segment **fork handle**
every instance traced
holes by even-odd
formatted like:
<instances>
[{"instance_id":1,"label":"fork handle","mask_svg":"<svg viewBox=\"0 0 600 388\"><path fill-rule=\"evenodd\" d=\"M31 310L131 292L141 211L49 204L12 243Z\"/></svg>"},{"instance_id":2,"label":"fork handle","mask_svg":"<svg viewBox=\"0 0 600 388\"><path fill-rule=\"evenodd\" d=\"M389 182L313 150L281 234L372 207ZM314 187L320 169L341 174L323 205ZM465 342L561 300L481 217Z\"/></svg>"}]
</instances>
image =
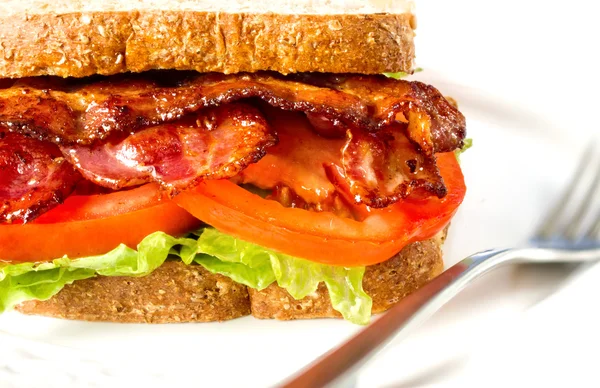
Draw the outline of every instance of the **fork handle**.
<instances>
[{"instance_id":1,"label":"fork handle","mask_svg":"<svg viewBox=\"0 0 600 388\"><path fill-rule=\"evenodd\" d=\"M525 250L511 249L502 249L498 250L489 250L472 255L456 264L418 290L406 297L347 342L317 360L303 371L281 386L289 388L322 387L333 383L337 385L353 376L355 371L366 362L392 340L398 338L398 334L404 334L428 318L474 280L495 267L521 257L525 254Z\"/></svg>"},{"instance_id":2,"label":"fork handle","mask_svg":"<svg viewBox=\"0 0 600 388\"><path fill-rule=\"evenodd\" d=\"M555 249L533 248L488 250L470 256L456 264L418 290L406 297L364 329L345 343L317 360L282 386L288 388L322 387L328 384L350 381L360 367L391 341L405 335L408 331L426 320L475 279L499 266L510 262L521 263L578 262L594 261L600 259L600 248L583 250Z\"/></svg>"}]
</instances>

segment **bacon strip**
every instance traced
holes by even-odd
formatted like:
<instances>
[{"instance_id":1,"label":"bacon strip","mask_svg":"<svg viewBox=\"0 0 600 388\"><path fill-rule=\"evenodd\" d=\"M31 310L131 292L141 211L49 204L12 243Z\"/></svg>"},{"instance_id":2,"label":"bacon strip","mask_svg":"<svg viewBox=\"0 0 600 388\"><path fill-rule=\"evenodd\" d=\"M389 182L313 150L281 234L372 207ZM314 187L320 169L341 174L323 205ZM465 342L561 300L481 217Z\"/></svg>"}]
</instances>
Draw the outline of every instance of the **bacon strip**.
<instances>
[{"instance_id":1,"label":"bacon strip","mask_svg":"<svg viewBox=\"0 0 600 388\"><path fill-rule=\"evenodd\" d=\"M123 139L119 139L92 146L78 146L62 147L63 153L77 168L85 178L105 187L116 189L157 181L173 195L203 179L225 179L234 176L250 164L257 161L264 156L266 149L276 143L276 138L270 131L265 119L257 109L249 105L239 103L226 105L202 111L194 117L188 117L183 121L146 128Z\"/></svg>"},{"instance_id":2,"label":"bacon strip","mask_svg":"<svg viewBox=\"0 0 600 388\"><path fill-rule=\"evenodd\" d=\"M445 99L435 87L416 81L411 82L395 80L381 76L343 75L323 77L319 75L309 74L301 74L294 77L309 84L334 89L358 98L369 106L371 114L370 118L371 122L364 126L369 127L375 125L380 129L385 128L396 121L408 124L408 135L411 140L420 146L421 150L431 156L435 152L449 152L461 147L466 134L466 122L464 117L455 106Z\"/></svg>"},{"instance_id":3,"label":"bacon strip","mask_svg":"<svg viewBox=\"0 0 600 388\"><path fill-rule=\"evenodd\" d=\"M69 195L81 177L62 156L58 148L54 144L40 141L17 134L4 132L0 128L0 222L27 222L60 203Z\"/></svg>"},{"instance_id":4,"label":"bacon strip","mask_svg":"<svg viewBox=\"0 0 600 388\"><path fill-rule=\"evenodd\" d=\"M248 183L263 189L278 187L279 192L274 195L279 198L289 195L303 199L293 201L295 205L314 210L331 208L338 195L342 195L349 203L363 204L377 208L385 207L403 198L419 195L444 197L447 192L433 156L422 155L409 140L400 124L392 125L376 133L349 130L344 134L345 139L325 138L314 132L314 120L308 120L301 115L274 109L268 111L268 118L279 138L279 143L270 149L263 159L242 171L236 178L237 183ZM324 128L317 128L318 133L322 132Z\"/></svg>"},{"instance_id":5,"label":"bacon strip","mask_svg":"<svg viewBox=\"0 0 600 388\"><path fill-rule=\"evenodd\" d=\"M310 167L308 176L319 180L318 197L342 189L349 200L375 207L383 207L411 195L445 195L445 187L435 164L435 153L451 151L461 146L465 135L465 119L435 88L418 82L397 81L378 76L305 74L286 76L269 73L225 75L172 72L155 72L141 75L115 76L98 81L45 78L23 79L0 88L0 132L6 133L0 141L0 221L28 221L58 203L70 192L80 176L60 155L57 143L64 155L87 179L105 187L117 189L156 181L174 194L204 179L221 179L233 177L252 163L257 162L277 140L259 111L250 105L234 102L251 98L259 99L276 108L305 113L317 133L346 145L329 153L339 159L332 163L319 162L317 176ZM292 148L281 156L287 167L298 149ZM314 203L303 188L291 188L309 204ZM290 129L286 135L296 140L299 134ZM313 150L304 150L313 165ZM303 185L311 180L302 178Z\"/></svg>"},{"instance_id":6,"label":"bacon strip","mask_svg":"<svg viewBox=\"0 0 600 388\"><path fill-rule=\"evenodd\" d=\"M376 208L382 208L387 206L411 195L417 195L428 196L432 194L441 198L446 195L446 189L442 178L437 167L435 157L419 153L408 139L399 125L392 125L387 128L376 133L349 132L347 142L343 150L342 166L347 186L355 201Z\"/></svg>"},{"instance_id":7,"label":"bacon strip","mask_svg":"<svg viewBox=\"0 0 600 388\"><path fill-rule=\"evenodd\" d=\"M273 106L286 110L299 111L324 117L333 122L370 132L377 132L398 120L408 123L408 135L425 153L448 152L460 147L465 136L465 118L434 88L418 82L399 81L376 76L339 75L305 75L285 77L269 73L224 75L220 74L185 75L168 73L152 73L154 81L149 79L147 75L109 78L104 81L72 85L56 81L55 88L37 83L18 83L9 88L0 90L0 122L16 132L24 133L61 144L91 144L95 141L108 138L112 133L136 131L147 126L169 122L206 107L216 106L246 98L259 98ZM163 80L162 85L155 80Z\"/></svg>"}]
</instances>

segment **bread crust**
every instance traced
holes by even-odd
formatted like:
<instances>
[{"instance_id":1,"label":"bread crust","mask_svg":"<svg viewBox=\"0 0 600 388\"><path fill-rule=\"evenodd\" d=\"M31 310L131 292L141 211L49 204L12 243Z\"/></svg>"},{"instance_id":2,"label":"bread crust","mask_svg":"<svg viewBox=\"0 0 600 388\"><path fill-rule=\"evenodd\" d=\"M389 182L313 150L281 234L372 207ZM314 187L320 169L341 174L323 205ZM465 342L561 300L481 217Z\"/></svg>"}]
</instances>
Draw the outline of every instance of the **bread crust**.
<instances>
[{"instance_id":1,"label":"bread crust","mask_svg":"<svg viewBox=\"0 0 600 388\"><path fill-rule=\"evenodd\" d=\"M134 12L102 12L55 14L49 13L0 16L0 78L18 78L31 76L54 75L62 77L82 77L97 74L108 75L126 72L139 72L155 69L167 69L230 73L270 70L285 74L296 72L318 72L375 74L385 72L412 71L414 55L414 14L395 14L299 15L203 12L187 11L161 11L151 10Z\"/></svg>"},{"instance_id":2,"label":"bread crust","mask_svg":"<svg viewBox=\"0 0 600 388\"><path fill-rule=\"evenodd\" d=\"M340 317L339 313L332 308L326 287L322 284L316 293L301 300L295 300L283 289L274 284L259 292L234 282L226 277L211 273L198 265L187 266L179 261L168 261L148 276L139 278L113 277L100 277L79 281L67 286L54 297L47 301L28 301L16 307L21 313L90 321L105 321L131 323L165 323L223 321L252 314L256 318L267 319L272 318L281 320ZM383 263L367 267L363 283L364 290L373 298L373 314L384 311L443 271L443 264L441 247L443 236L439 238L411 244L403 249L398 255Z\"/></svg>"},{"instance_id":3,"label":"bread crust","mask_svg":"<svg viewBox=\"0 0 600 388\"><path fill-rule=\"evenodd\" d=\"M398 254L388 261L375 265L367 267L363 281L363 287L366 293L372 297L373 301L372 313L376 314L387 310L400 300L420 287L443 271L443 264L440 240L433 239L411 244L406 247ZM332 308L326 286L321 284L317 292L300 300L296 300L285 290L274 284L261 291L249 289L252 311L252 315L257 318L287 320L332 317L341 317L340 313Z\"/></svg>"},{"instance_id":4,"label":"bread crust","mask_svg":"<svg viewBox=\"0 0 600 388\"><path fill-rule=\"evenodd\" d=\"M48 316L66 319L131 323L163 323L223 321L236 318L250 314L250 303L246 287L218 274L213 274L198 265L186 265L179 261L167 261L150 275L143 277L99 277L78 281L66 286L62 291L48 301L31 301L20 304L16 309L22 313Z\"/></svg>"}]
</instances>

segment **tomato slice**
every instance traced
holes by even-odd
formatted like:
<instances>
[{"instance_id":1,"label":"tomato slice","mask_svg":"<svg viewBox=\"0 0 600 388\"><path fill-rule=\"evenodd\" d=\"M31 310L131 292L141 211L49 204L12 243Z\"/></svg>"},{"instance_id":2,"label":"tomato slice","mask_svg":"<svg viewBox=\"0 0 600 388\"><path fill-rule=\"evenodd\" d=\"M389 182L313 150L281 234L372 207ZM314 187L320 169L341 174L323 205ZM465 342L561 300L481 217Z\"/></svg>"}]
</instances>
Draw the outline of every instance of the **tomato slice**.
<instances>
[{"instance_id":1,"label":"tomato slice","mask_svg":"<svg viewBox=\"0 0 600 388\"><path fill-rule=\"evenodd\" d=\"M203 182L193 189L180 194L173 200L196 217L222 231L248 241L288 254L321 263L348 266L371 265L387 260L409 243L430 238L440 231L448 224L464 198L466 188L460 167L453 153L437 154L439 169L449 193L443 198L432 197L418 200L405 200L383 209L370 209L369 214L361 221L337 216L329 212L313 212L295 208L287 208L275 201L264 199L226 180Z\"/></svg>"},{"instance_id":2,"label":"tomato slice","mask_svg":"<svg viewBox=\"0 0 600 388\"><path fill-rule=\"evenodd\" d=\"M87 220L117 216L161 204L163 196L157 184L148 184L131 190L126 190L100 195L73 195L67 198L63 204L45 213L36 219L34 223L41 224Z\"/></svg>"},{"instance_id":3,"label":"tomato slice","mask_svg":"<svg viewBox=\"0 0 600 388\"><path fill-rule=\"evenodd\" d=\"M32 223L21 225L0 225L0 260L13 261L47 261L66 255L73 258L104 254L115 248L122 243L133 248L145 237L153 232L160 231L176 236L182 235L200 226L201 222L172 201L163 198L157 185L147 185L134 189L101 195L71 196L61 205L44 214Z\"/></svg>"}]
</instances>

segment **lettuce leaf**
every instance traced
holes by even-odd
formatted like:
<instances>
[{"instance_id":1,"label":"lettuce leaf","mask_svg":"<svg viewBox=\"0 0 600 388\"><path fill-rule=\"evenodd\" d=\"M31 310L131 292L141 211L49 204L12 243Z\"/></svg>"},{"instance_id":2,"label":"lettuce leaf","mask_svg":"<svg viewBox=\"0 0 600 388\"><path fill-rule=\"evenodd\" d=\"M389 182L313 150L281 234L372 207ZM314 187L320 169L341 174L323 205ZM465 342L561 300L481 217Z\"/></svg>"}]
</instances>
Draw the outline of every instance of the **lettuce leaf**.
<instances>
[{"instance_id":1,"label":"lettuce leaf","mask_svg":"<svg viewBox=\"0 0 600 388\"><path fill-rule=\"evenodd\" d=\"M363 290L362 283L365 267L347 268L320 264L272 251L257 245L246 242L220 232L213 228L206 228L200 235L198 241L198 247L201 254L196 257L195 262L203 266L209 271L227 276L240 283L259 290L263 289L275 281L281 287L285 289L296 299L301 299L317 291L319 284L324 282L329 292L333 308L340 312L349 321L359 324L368 324L371 314L372 300Z\"/></svg>"},{"instance_id":2,"label":"lettuce leaf","mask_svg":"<svg viewBox=\"0 0 600 388\"><path fill-rule=\"evenodd\" d=\"M404 72L398 72L394 73L383 73L386 77L391 78L398 80L408 77L411 74ZM421 68L416 68L414 71L414 73L420 72L424 70Z\"/></svg>"},{"instance_id":3,"label":"lettuce leaf","mask_svg":"<svg viewBox=\"0 0 600 388\"><path fill-rule=\"evenodd\" d=\"M9 266L0 271L0 313L1 313L26 300L47 300L61 290L66 284L70 284L75 281L89 278L95 276L95 271L90 269L77 269L61 267L55 267L44 269L38 269L32 266L19 264Z\"/></svg>"},{"instance_id":4,"label":"lettuce leaf","mask_svg":"<svg viewBox=\"0 0 600 388\"><path fill-rule=\"evenodd\" d=\"M398 80L405 78L411 74L404 72L397 72L395 73L383 73L384 76Z\"/></svg>"},{"instance_id":5,"label":"lettuce leaf","mask_svg":"<svg viewBox=\"0 0 600 388\"><path fill-rule=\"evenodd\" d=\"M222 274L237 282L259 290L264 289L274 282L286 289L295 299L301 299L316 291L321 282L325 283L331 298L332 306L351 322L365 325L370 319L372 302L361 286L365 268L348 268L324 265L286 255L240 240L209 227L201 230L186 238L175 238L159 231L146 237L135 250L122 245L104 255L75 259L64 257L48 263L38 263L0 264L0 313L26 300L47 300L57 293L66 285L78 280L90 278L97 275L110 276L146 276L163 264L167 257L178 257L186 264L197 263L213 273Z\"/></svg>"},{"instance_id":6,"label":"lettuce leaf","mask_svg":"<svg viewBox=\"0 0 600 388\"><path fill-rule=\"evenodd\" d=\"M324 282L329 292L333 308L340 312L349 321L359 324L368 324L371 314L372 300L364 291L362 287L362 280L365 271L364 267L354 268L347 268L320 264L276 252L251 243L246 242L220 232L213 228L205 228L198 238L198 247L201 254L196 257L195 262L203 266L209 271L227 276L240 283L259 290L263 289L275 281L281 287L285 289L296 299L301 299L316 291L320 283Z\"/></svg>"},{"instance_id":7,"label":"lettuce leaf","mask_svg":"<svg viewBox=\"0 0 600 388\"><path fill-rule=\"evenodd\" d=\"M468 138L464 140L464 142L463 147L454 151L457 159L460 163L460 159L461 155L473 146L473 140L472 138Z\"/></svg>"},{"instance_id":8,"label":"lettuce leaf","mask_svg":"<svg viewBox=\"0 0 600 388\"><path fill-rule=\"evenodd\" d=\"M97 275L110 276L144 276L149 274L157 268L162 265L175 246L188 247L194 247L193 251L188 250L186 255L178 254L187 265L192 262L195 256L195 248L197 244L196 240L183 238L178 239L167 235L161 232L157 232L145 238L138 246L137 251L123 245L104 255L83 258L72 260L66 257L60 258L47 263L36 263L0 264L0 313L26 300L47 300L60 291L65 285L70 284L77 280L87 279Z\"/></svg>"},{"instance_id":9,"label":"lettuce leaf","mask_svg":"<svg viewBox=\"0 0 600 388\"><path fill-rule=\"evenodd\" d=\"M262 247L240 240L211 228L201 230L197 243L199 255L195 259L196 263L201 265L211 272L226 276L237 282L262 291L276 280L271 264L270 257L272 253Z\"/></svg>"}]
</instances>

